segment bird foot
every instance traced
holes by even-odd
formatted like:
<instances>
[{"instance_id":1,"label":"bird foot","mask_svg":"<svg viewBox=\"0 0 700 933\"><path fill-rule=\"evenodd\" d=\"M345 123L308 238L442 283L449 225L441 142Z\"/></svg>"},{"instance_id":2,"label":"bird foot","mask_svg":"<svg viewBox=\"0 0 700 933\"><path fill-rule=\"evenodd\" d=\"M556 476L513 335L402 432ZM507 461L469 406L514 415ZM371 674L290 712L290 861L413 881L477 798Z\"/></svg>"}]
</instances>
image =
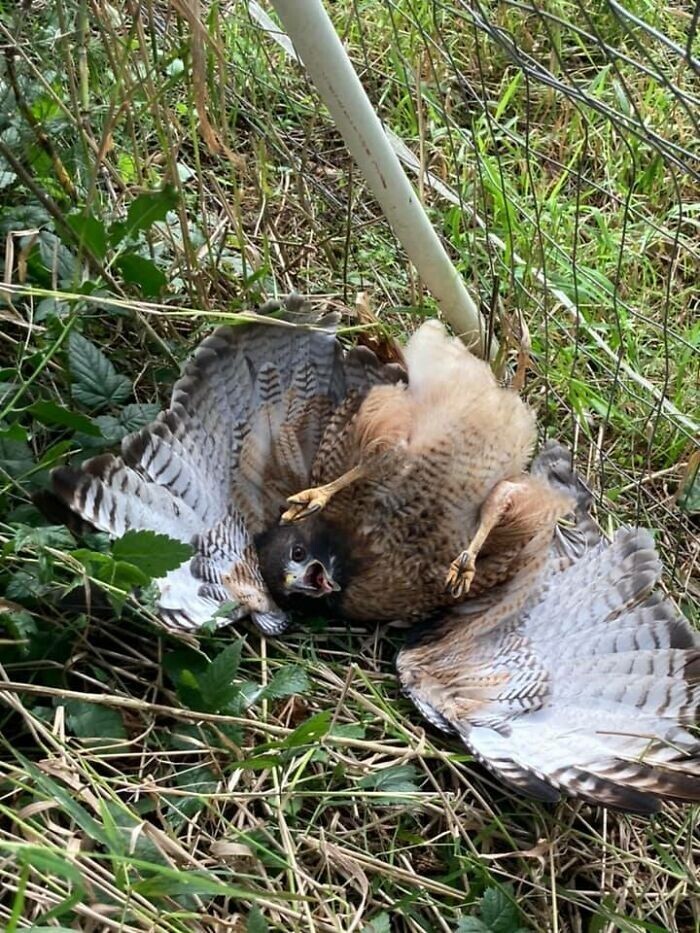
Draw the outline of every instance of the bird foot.
<instances>
[{"instance_id":1,"label":"bird foot","mask_svg":"<svg viewBox=\"0 0 700 933\"><path fill-rule=\"evenodd\" d=\"M320 487L314 487L300 492L286 499L290 506L281 516L281 524L287 524L297 522L305 519L326 506L330 496Z\"/></svg>"},{"instance_id":2,"label":"bird foot","mask_svg":"<svg viewBox=\"0 0 700 933\"><path fill-rule=\"evenodd\" d=\"M455 599L460 599L466 596L471 586L476 569L475 564L475 559L471 551L467 549L461 552L459 556L451 563L446 579L446 589Z\"/></svg>"}]
</instances>

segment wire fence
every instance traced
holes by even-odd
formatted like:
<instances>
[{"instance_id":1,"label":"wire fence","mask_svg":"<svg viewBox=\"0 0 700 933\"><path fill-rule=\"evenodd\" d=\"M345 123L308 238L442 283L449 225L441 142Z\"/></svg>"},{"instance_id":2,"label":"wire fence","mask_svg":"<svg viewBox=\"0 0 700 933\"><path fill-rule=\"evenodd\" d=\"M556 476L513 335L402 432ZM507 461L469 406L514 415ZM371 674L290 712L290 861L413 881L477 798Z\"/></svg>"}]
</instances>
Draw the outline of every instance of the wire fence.
<instances>
[{"instance_id":1,"label":"wire fence","mask_svg":"<svg viewBox=\"0 0 700 933\"><path fill-rule=\"evenodd\" d=\"M700 174L698 9L647 4L630 9L612 0L593 4L545 3L388 2L329 7L398 153L413 176L457 265L483 304L492 326L518 341L526 325L533 351L532 394L541 396L540 415L548 431L572 436L609 501L621 501L622 517L667 530L667 555L684 556L674 568L683 587L691 577L698 556L685 546L694 529L682 496L697 469L699 303L695 289L700 251L697 185ZM281 95L296 115L297 126L265 124L267 137L281 157L307 179L333 173L339 182L330 192L323 183L315 190L347 220L348 265L376 288L383 271L364 262L362 233L381 224L334 136L284 34L258 2L249 3L250 25L240 27L241 42L265 58L264 81L253 68L234 68L233 85L254 90L248 99Z\"/></svg>"}]
</instances>

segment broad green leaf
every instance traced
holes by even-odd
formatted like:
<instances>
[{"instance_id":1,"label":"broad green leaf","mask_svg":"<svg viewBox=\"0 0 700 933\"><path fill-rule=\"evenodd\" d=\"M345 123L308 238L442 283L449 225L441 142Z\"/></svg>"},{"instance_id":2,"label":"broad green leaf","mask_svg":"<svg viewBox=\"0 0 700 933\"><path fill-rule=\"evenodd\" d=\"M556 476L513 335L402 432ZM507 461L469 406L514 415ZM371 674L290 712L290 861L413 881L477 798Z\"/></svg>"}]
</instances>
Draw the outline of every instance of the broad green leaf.
<instances>
[{"instance_id":1,"label":"broad green leaf","mask_svg":"<svg viewBox=\"0 0 700 933\"><path fill-rule=\"evenodd\" d=\"M485 892L481 902L481 918L492 933L525 933L519 924L520 913L511 888L509 886L499 887L495 886L488 888Z\"/></svg>"},{"instance_id":2,"label":"broad green leaf","mask_svg":"<svg viewBox=\"0 0 700 933\"><path fill-rule=\"evenodd\" d=\"M520 912L510 886L506 885L502 887L491 887L486 890L481 901L479 915L463 918L458 925L456 933L528 933L527 928L520 926Z\"/></svg>"},{"instance_id":3,"label":"broad green leaf","mask_svg":"<svg viewBox=\"0 0 700 933\"><path fill-rule=\"evenodd\" d=\"M56 235L46 230L42 230L37 236L37 240L41 262L45 269L52 274L55 269L60 283L71 283L77 276L78 269L75 256L60 240Z\"/></svg>"},{"instance_id":4,"label":"broad green leaf","mask_svg":"<svg viewBox=\"0 0 700 933\"><path fill-rule=\"evenodd\" d=\"M34 527L22 524L17 526L13 539L14 547L16 554L25 548L35 548L54 547L60 549L69 549L73 547L74 543L73 537L65 527L59 525Z\"/></svg>"},{"instance_id":5,"label":"broad green leaf","mask_svg":"<svg viewBox=\"0 0 700 933\"><path fill-rule=\"evenodd\" d=\"M101 436L100 428L88 417L82 414L74 412L53 402L40 400L32 404L28 409L42 424L65 426L92 436Z\"/></svg>"},{"instance_id":6,"label":"broad green leaf","mask_svg":"<svg viewBox=\"0 0 700 933\"><path fill-rule=\"evenodd\" d=\"M155 404L145 403L132 403L125 406L119 414L118 418L120 422L126 429L129 433L137 430L152 422L157 416L161 410L159 406Z\"/></svg>"},{"instance_id":7,"label":"broad green leaf","mask_svg":"<svg viewBox=\"0 0 700 933\"><path fill-rule=\"evenodd\" d=\"M0 430L0 469L14 478L19 478L33 468L34 462L32 453L27 443L23 440L16 439L20 436L12 428Z\"/></svg>"},{"instance_id":8,"label":"broad green leaf","mask_svg":"<svg viewBox=\"0 0 700 933\"><path fill-rule=\"evenodd\" d=\"M262 691L262 696L269 699L276 699L292 695L308 692L310 688L309 680L304 670L296 665L288 665L277 671L269 683Z\"/></svg>"},{"instance_id":9,"label":"broad green leaf","mask_svg":"<svg viewBox=\"0 0 700 933\"><path fill-rule=\"evenodd\" d=\"M255 906L249 912L246 923L246 933L268 933L269 929L269 925L260 911L259 907Z\"/></svg>"},{"instance_id":10,"label":"broad green leaf","mask_svg":"<svg viewBox=\"0 0 700 933\"><path fill-rule=\"evenodd\" d=\"M385 912L377 914L365 925L361 928L361 933L391 933L391 920L389 915Z\"/></svg>"},{"instance_id":11,"label":"broad green leaf","mask_svg":"<svg viewBox=\"0 0 700 933\"><path fill-rule=\"evenodd\" d=\"M75 399L88 408L97 409L122 402L131 394L132 388L128 378L117 373L113 365L101 350L79 333L73 331L70 336L68 354L70 370L74 380L72 387L72 392Z\"/></svg>"},{"instance_id":12,"label":"broad green leaf","mask_svg":"<svg viewBox=\"0 0 700 933\"><path fill-rule=\"evenodd\" d=\"M490 933L490 929L478 916L474 916L461 919L456 929L455 933Z\"/></svg>"},{"instance_id":13,"label":"broad green leaf","mask_svg":"<svg viewBox=\"0 0 700 933\"><path fill-rule=\"evenodd\" d=\"M160 410L157 405L145 403L133 403L125 406L117 416L111 415L99 415L94 418L94 423L101 433L100 438L94 438L84 434L77 434L76 439L83 447L92 449L116 446L127 435L152 422L156 417Z\"/></svg>"},{"instance_id":14,"label":"broad green leaf","mask_svg":"<svg viewBox=\"0 0 700 933\"><path fill-rule=\"evenodd\" d=\"M209 712L217 712L225 709L237 695L240 690L239 684L232 683L239 668L243 643L243 639L239 639L221 652L207 667L205 671L197 678L199 688L205 710Z\"/></svg>"},{"instance_id":15,"label":"broad green leaf","mask_svg":"<svg viewBox=\"0 0 700 933\"><path fill-rule=\"evenodd\" d=\"M112 553L115 559L133 564L144 574L151 579L163 577L170 571L175 569L192 556L193 550L190 545L175 540L165 535L149 531L129 531L113 543Z\"/></svg>"},{"instance_id":16,"label":"broad green leaf","mask_svg":"<svg viewBox=\"0 0 700 933\"><path fill-rule=\"evenodd\" d=\"M293 731L281 744L282 747L289 748L293 748L315 743L329 732L333 711L329 709L321 712L313 716L304 722Z\"/></svg>"},{"instance_id":17,"label":"broad green leaf","mask_svg":"<svg viewBox=\"0 0 700 933\"><path fill-rule=\"evenodd\" d=\"M81 247L85 247L99 259L104 258L108 246L107 232L103 223L90 214L86 215L81 211L73 213L66 217L67 224L75 234Z\"/></svg>"},{"instance_id":18,"label":"broad green leaf","mask_svg":"<svg viewBox=\"0 0 700 933\"><path fill-rule=\"evenodd\" d=\"M114 264L119 270L125 282L129 284L137 286L144 297L157 297L165 287L167 283L166 277L153 261L132 252L128 252L119 257Z\"/></svg>"},{"instance_id":19,"label":"broad green leaf","mask_svg":"<svg viewBox=\"0 0 700 933\"><path fill-rule=\"evenodd\" d=\"M66 700L65 705L68 715L68 726L78 738L98 740L109 739L121 739L126 738L126 732L121 714L116 710L93 703L76 700Z\"/></svg>"},{"instance_id":20,"label":"broad green leaf","mask_svg":"<svg viewBox=\"0 0 700 933\"><path fill-rule=\"evenodd\" d=\"M417 783L418 773L416 768L410 764L393 766L370 774L358 781L360 787L377 791L398 793L402 794L409 793L416 793L419 789Z\"/></svg>"},{"instance_id":21,"label":"broad green leaf","mask_svg":"<svg viewBox=\"0 0 700 933\"><path fill-rule=\"evenodd\" d=\"M26 610L22 609L5 611L0 612L0 626L3 626L10 634L15 639L19 642L28 641L37 633L37 625L34 616Z\"/></svg>"},{"instance_id":22,"label":"broad green leaf","mask_svg":"<svg viewBox=\"0 0 700 933\"><path fill-rule=\"evenodd\" d=\"M110 240L112 244L116 245L126 239L136 236L139 232L148 230L154 223L165 219L169 211L173 210L177 205L177 192L171 185L167 185L159 191L147 192L137 197L129 206L126 221L115 223L110 230Z\"/></svg>"}]
</instances>

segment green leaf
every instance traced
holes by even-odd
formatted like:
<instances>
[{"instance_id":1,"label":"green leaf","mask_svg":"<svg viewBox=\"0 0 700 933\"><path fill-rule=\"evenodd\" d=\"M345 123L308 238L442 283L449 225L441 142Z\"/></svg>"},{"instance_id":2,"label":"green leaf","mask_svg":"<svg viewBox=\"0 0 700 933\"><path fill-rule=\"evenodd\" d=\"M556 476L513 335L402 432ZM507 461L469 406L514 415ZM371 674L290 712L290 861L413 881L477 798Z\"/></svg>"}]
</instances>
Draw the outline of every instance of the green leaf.
<instances>
[{"instance_id":1,"label":"green leaf","mask_svg":"<svg viewBox=\"0 0 700 933\"><path fill-rule=\"evenodd\" d=\"M163 290L167 283L166 277L153 261L132 252L128 252L119 257L114 264L119 269L125 282L129 284L137 286L144 297L157 297Z\"/></svg>"},{"instance_id":2,"label":"green leaf","mask_svg":"<svg viewBox=\"0 0 700 933\"><path fill-rule=\"evenodd\" d=\"M304 722L293 731L280 745L285 748L294 748L310 744L314 744L329 732L333 711L329 709L321 712L313 716Z\"/></svg>"},{"instance_id":3,"label":"green leaf","mask_svg":"<svg viewBox=\"0 0 700 933\"><path fill-rule=\"evenodd\" d=\"M52 547L60 549L69 549L73 547L74 543L71 533L63 526L41 526L36 528L28 525L21 524L16 527L13 539L15 554L26 548L38 549L48 547Z\"/></svg>"},{"instance_id":4,"label":"green leaf","mask_svg":"<svg viewBox=\"0 0 700 933\"><path fill-rule=\"evenodd\" d=\"M277 699L292 695L305 693L310 690L309 680L304 670L296 665L291 665L280 668L262 692L262 697L270 699Z\"/></svg>"},{"instance_id":5,"label":"green leaf","mask_svg":"<svg viewBox=\"0 0 700 933\"><path fill-rule=\"evenodd\" d=\"M246 923L246 933L269 933L269 926L258 906L254 906L249 912Z\"/></svg>"},{"instance_id":6,"label":"green leaf","mask_svg":"<svg viewBox=\"0 0 700 933\"><path fill-rule=\"evenodd\" d=\"M240 691L240 685L233 683L240 664L243 640L239 639L225 649L209 664L204 672L196 678L206 712L218 712L224 709L237 695Z\"/></svg>"},{"instance_id":7,"label":"green leaf","mask_svg":"<svg viewBox=\"0 0 700 933\"><path fill-rule=\"evenodd\" d=\"M389 915L385 912L378 913L367 924L362 927L361 933L391 933L391 920Z\"/></svg>"},{"instance_id":8,"label":"green leaf","mask_svg":"<svg viewBox=\"0 0 700 933\"><path fill-rule=\"evenodd\" d=\"M70 729L78 738L98 740L109 739L126 739L126 732L121 714L116 710L93 703L76 700L66 700L65 705L68 716L68 724Z\"/></svg>"},{"instance_id":9,"label":"green leaf","mask_svg":"<svg viewBox=\"0 0 700 933\"><path fill-rule=\"evenodd\" d=\"M528 933L527 929L520 925L520 912L510 885L505 885L501 887L494 886L488 888L484 894L480 904L480 916L474 916L463 918L458 925L456 933Z\"/></svg>"},{"instance_id":10,"label":"green leaf","mask_svg":"<svg viewBox=\"0 0 700 933\"><path fill-rule=\"evenodd\" d=\"M23 440L19 440L17 432L11 428L0 431L0 468L15 479L21 477L34 467L33 455L27 443Z\"/></svg>"},{"instance_id":11,"label":"green leaf","mask_svg":"<svg viewBox=\"0 0 700 933\"><path fill-rule=\"evenodd\" d=\"M135 566L151 580L165 576L168 572L177 568L193 554L193 549L190 545L175 540L167 536L150 531L135 531L131 530L113 543L112 554L115 559L129 563Z\"/></svg>"},{"instance_id":12,"label":"green leaf","mask_svg":"<svg viewBox=\"0 0 700 933\"><path fill-rule=\"evenodd\" d=\"M476 916L464 918L460 921L456 929L455 933L490 933L490 928L480 919Z\"/></svg>"},{"instance_id":13,"label":"green leaf","mask_svg":"<svg viewBox=\"0 0 700 933\"><path fill-rule=\"evenodd\" d=\"M90 214L85 215L81 210L66 217L67 224L76 235L81 248L85 247L100 260L105 257L108 243L107 232L103 223Z\"/></svg>"},{"instance_id":14,"label":"green leaf","mask_svg":"<svg viewBox=\"0 0 700 933\"><path fill-rule=\"evenodd\" d=\"M20 865L27 866L46 874L58 876L74 884L80 891L84 891L84 882L79 868L67 860L63 853L47 848L31 845L27 845L20 848L17 852L17 860Z\"/></svg>"},{"instance_id":15,"label":"green leaf","mask_svg":"<svg viewBox=\"0 0 700 933\"><path fill-rule=\"evenodd\" d=\"M75 439L85 448L94 449L115 446L128 434L133 432L150 423L155 419L160 410L159 406L146 403L133 403L125 406L117 416L109 415L100 415L95 417L93 422L102 435L97 439L84 434L77 435Z\"/></svg>"},{"instance_id":16,"label":"green leaf","mask_svg":"<svg viewBox=\"0 0 700 933\"><path fill-rule=\"evenodd\" d=\"M77 430L92 436L101 436L100 428L88 417L82 414L73 412L51 401L37 401L30 406L29 410L40 423L51 425L59 425Z\"/></svg>"},{"instance_id":17,"label":"green leaf","mask_svg":"<svg viewBox=\"0 0 700 933\"><path fill-rule=\"evenodd\" d=\"M0 626L3 626L16 641L21 642L30 641L32 637L37 631L37 625L34 616L28 611L20 609L14 610L6 610L0 611Z\"/></svg>"},{"instance_id":18,"label":"green leaf","mask_svg":"<svg viewBox=\"0 0 700 933\"><path fill-rule=\"evenodd\" d=\"M119 414L118 418L120 423L124 426L129 433L137 430L152 422L157 416L161 410L159 406L155 404L143 403L133 403L125 406Z\"/></svg>"},{"instance_id":19,"label":"green leaf","mask_svg":"<svg viewBox=\"0 0 700 933\"><path fill-rule=\"evenodd\" d=\"M52 274L55 269L60 283L71 283L77 276L78 271L75 257L56 235L46 230L42 230L38 235L37 240L41 262L45 269Z\"/></svg>"},{"instance_id":20,"label":"green leaf","mask_svg":"<svg viewBox=\"0 0 700 933\"><path fill-rule=\"evenodd\" d=\"M410 764L390 767L366 776L359 781L359 786L368 789L398 796L394 797L388 796L383 798L378 802L382 805L397 804L405 804L406 800L403 795L416 793L419 789L417 783L418 773L416 768Z\"/></svg>"},{"instance_id":21,"label":"green leaf","mask_svg":"<svg viewBox=\"0 0 700 933\"><path fill-rule=\"evenodd\" d=\"M524 933L521 928L519 922L520 913L511 887L506 885L502 887L490 887L485 891L481 904L481 918L493 933Z\"/></svg>"},{"instance_id":22,"label":"green leaf","mask_svg":"<svg viewBox=\"0 0 700 933\"><path fill-rule=\"evenodd\" d=\"M88 408L97 409L124 401L131 393L132 389L130 379L117 373L113 365L99 348L77 332L72 332L69 339L68 355L70 368L73 378L72 392L75 399Z\"/></svg>"},{"instance_id":23,"label":"green leaf","mask_svg":"<svg viewBox=\"0 0 700 933\"><path fill-rule=\"evenodd\" d=\"M166 219L167 213L175 208L178 200L176 190L170 185L166 185L162 190L144 193L135 199L128 208L126 220L113 225L110 231L110 240L112 244L116 245L126 239L134 237L141 231L146 231L156 222Z\"/></svg>"}]
</instances>

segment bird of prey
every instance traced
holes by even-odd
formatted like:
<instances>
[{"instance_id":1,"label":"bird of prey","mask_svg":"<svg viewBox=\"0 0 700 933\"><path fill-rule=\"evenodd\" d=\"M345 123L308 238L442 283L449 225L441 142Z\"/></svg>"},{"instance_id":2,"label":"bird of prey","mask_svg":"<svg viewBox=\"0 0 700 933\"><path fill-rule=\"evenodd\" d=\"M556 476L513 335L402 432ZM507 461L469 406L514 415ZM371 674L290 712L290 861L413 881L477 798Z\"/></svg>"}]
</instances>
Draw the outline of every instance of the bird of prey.
<instances>
[{"instance_id":1,"label":"bird of prey","mask_svg":"<svg viewBox=\"0 0 700 933\"><path fill-rule=\"evenodd\" d=\"M196 629L224 604L233 620L248 614L268 635L283 632L291 608L322 598L331 611L351 620L418 622L411 641L398 655L398 672L403 689L432 723L458 734L479 759L517 788L548 800L567 793L629 809L652 811L660 798L700 799L700 756L688 726L696 722L700 703L698 640L670 603L654 590L660 567L650 537L643 531L622 529L610 545L602 541L588 514L589 494L571 471L568 454L560 446L548 446L528 469L536 434L533 414L516 393L499 386L489 369L433 321L426 322L403 348L404 365L384 364L364 346L345 351L336 337L337 318L330 314L312 323L296 296L245 324L219 328L202 343L175 386L169 408L150 425L124 440L120 456L106 455L54 473L54 490L82 518L117 537L130 528L154 530L194 544L194 557L158 582L160 614L173 625Z\"/></svg>"}]
</instances>

